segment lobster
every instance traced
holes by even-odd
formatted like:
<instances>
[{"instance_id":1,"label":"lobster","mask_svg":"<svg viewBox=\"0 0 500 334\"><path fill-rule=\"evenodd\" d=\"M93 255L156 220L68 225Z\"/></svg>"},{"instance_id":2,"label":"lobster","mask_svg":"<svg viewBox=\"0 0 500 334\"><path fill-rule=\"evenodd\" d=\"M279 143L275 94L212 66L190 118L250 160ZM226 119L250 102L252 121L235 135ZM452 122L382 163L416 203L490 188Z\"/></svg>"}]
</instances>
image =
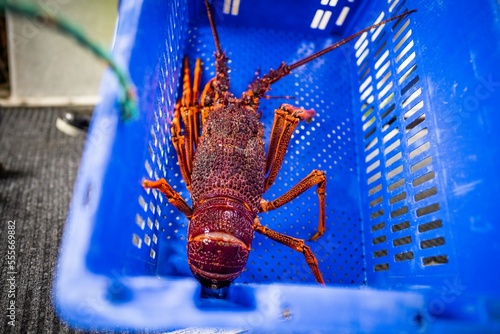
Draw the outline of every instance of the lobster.
<instances>
[{"instance_id":1,"label":"lobster","mask_svg":"<svg viewBox=\"0 0 500 334\"><path fill-rule=\"evenodd\" d=\"M189 219L187 244L188 264L194 276L204 287L214 290L226 287L240 275L248 260L254 232L260 233L303 254L317 282L325 285L315 256L304 240L285 235L261 224L257 214L276 209L288 203L315 185L319 203L319 220L317 230L310 240L316 240L324 234L326 226L325 219L325 202L326 176L324 171L314 170L284 194L273 201L266 201L262 196L275 181L283 163L289 142L299 122L311 120L315 114L314 110L307 110L284 103L275 112L267 155L265 151L263 126L260 121L259 102L271 88L272 84L289 74L293 70L356 38L367 31L415 11L407 11L402 14L380 22L356 33L324 49L290 65L284 63L261 78L256 78L238 99L230 91L228 58L222 50L209 1L204 0L215 45L215 60L216 76L205 85L200 97L201 60L196 61L192 83L188 57L183 58L183 88L182 95L175 107L171 128L172 143L176 151L181 174L192 199L192 208L163 178L155 181L143 180L143 187L157 189L165 195L169 202Z\"/></svg>"}]
</instances>

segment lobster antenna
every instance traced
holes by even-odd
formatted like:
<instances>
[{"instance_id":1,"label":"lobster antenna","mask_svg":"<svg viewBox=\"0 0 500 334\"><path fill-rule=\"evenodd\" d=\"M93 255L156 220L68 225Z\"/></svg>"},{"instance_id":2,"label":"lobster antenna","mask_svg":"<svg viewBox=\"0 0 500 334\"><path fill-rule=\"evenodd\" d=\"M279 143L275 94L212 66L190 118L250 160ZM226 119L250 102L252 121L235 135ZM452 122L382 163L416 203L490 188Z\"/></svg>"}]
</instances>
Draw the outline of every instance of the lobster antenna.
<instances>
[{"instance_id":1,"label":"lobster antenna","mask_svg":"<svg viewBox=\"0 0 500 334\"><path fill-rule=\"evenodd\" d=\"M288 65L290 71L307 63L345 44L365 33L368 31L378 27L387 23L401 18L417 11L416 9L412 9L396 16L390 18L382 21L364 29L322 50L292 64Z\"/></svg>"},{"instance_id":2,"label":"lobster antenna","mask_svg":"<svg viewBox=\"0 0 500 334\"><path fill-rule=\"evenodd\" d=\"M263 97L270 89L271 84L276 82L291 73L291 71L347 43L365 33L373 29L395 20L400 19L409 14L416 12L418 10L415 9L407 11L401 14L382 21L366 28L328 47L305 58L289 65L283 62L278 68L274 70L272 69L263 77L252 82L249 86L247 91L243 93L242 99L244 99L247 105L258 105L258 99Z\"/></svg>"},{"instance_id":3,"label":"lobster antenna","mask_svg":"<svg viewBox=\"0 0 500 334\"><path fill-rule=\"evenodd\" d=\"M216 28L211 7L208 0L205 0L206 10L207 8L208 17L213 37L216 49L218 55L222 54L221 45L220 47L220 42Z\"/></svg>"}]
</instances>

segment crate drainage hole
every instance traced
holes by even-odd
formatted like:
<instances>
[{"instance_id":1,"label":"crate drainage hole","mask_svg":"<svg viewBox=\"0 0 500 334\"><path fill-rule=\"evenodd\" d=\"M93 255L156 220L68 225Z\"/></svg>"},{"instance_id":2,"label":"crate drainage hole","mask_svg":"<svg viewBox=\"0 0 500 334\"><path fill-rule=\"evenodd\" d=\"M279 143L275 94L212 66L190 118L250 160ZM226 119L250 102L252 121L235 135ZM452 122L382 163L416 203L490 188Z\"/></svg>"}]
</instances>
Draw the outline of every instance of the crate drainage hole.
<instances>
[{"instance_id":1,"label":"crate drainage hole","mask_svg":"<svg viewBox=\"0 0 500 334\"><path fill-rule=\"evenodd\" d=\"M370 225L372 256L375 262L373 268L375 272L389 271L391 265L417 267L413 263L419 259L424 267L448 264L448 255L441 253L440 248L447 244L443 235L434 235L440 231L444 234L443 222L439 217L441 210L438 185L434 168L434 146L431 140L432 130L428 124L424 99L426 89L419 74L411 24L412 17L404 17L392 26L388 25L362 35L356 42L354 46L359 79L360 118L364 144L364 176L368 189L367 195L368 219ZM403 12L406 8L406 1L394 1L390 6L391 16ZM424 236L428 231L434 231L432 237ZM381 20L386 14L382 12L377 20ZM434 250L435 254L430 255L427 250ZM425 256L420 254L421 249L426 251Z\"/></svg>"}]
</instances>

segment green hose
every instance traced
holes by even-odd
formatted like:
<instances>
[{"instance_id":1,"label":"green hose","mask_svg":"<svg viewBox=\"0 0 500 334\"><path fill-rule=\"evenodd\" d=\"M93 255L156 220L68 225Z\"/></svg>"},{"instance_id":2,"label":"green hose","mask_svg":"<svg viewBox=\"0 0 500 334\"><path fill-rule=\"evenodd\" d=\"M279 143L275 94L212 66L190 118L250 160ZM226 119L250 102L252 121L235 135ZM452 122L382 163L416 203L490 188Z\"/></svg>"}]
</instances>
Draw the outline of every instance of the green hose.
<instances>
[{"instance_id":1,"label":"green hose","mask_svg":"<svg viewBox=\"0 0 500 334\"><path fill-rule=\"evenodd\" d=\"M4 9L18 15L25 16L42 23L49 27L56 29L66 34L75 40L85 48L89 49L95 55L106 62L115 74L123 91L123 95L120 99L121 109L121 118L125 121L137 118L138 114L138 108L135 99L135 90L126 73L119 67L106 50L86 36L81 29L66 19L58 15L53 15L45 11L40 7L33 3L29 2L0 0L0 9Z\"/></svg>"}]
</instances>

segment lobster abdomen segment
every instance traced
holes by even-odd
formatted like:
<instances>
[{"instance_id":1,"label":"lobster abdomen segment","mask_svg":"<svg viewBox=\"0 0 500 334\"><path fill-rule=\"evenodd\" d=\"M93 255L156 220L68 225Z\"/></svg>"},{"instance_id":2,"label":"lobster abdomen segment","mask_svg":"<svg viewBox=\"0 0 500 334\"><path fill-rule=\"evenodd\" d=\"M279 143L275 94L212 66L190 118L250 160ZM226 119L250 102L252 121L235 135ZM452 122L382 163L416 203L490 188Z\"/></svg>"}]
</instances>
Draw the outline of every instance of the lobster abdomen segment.
<instances>
[{"instance_id":1,"label":"lobster abdomen segment","mask_svg":"<svg viewBox=\"0 0 500 334\"><path fill-rule=\"evenodd\" d=\"M204 285L210 288L215 289L229 285L232 281L238 277L245 266L249 255L249 249L239 240L225 233L216 232L211 234L201 235L189 242L188 247L188 261L191 270L195 277Z\"/></svg>"},{"instance_id":2,"label":"lobster abdomen segment","mask_svg":"<svg viewBox=\"0 0 500 334\"><path fill-rule=\"evenodd\" d=\"M188 260L191 270L196 278L204 285L214 289L229 285L237 277L245 267L251 247L253 232L252 226L254 217L253 212L249 211L247 205L235 199L224 197L215 197L203 201L194 211L188 230Z\"/></svg>"}]
</instances>

